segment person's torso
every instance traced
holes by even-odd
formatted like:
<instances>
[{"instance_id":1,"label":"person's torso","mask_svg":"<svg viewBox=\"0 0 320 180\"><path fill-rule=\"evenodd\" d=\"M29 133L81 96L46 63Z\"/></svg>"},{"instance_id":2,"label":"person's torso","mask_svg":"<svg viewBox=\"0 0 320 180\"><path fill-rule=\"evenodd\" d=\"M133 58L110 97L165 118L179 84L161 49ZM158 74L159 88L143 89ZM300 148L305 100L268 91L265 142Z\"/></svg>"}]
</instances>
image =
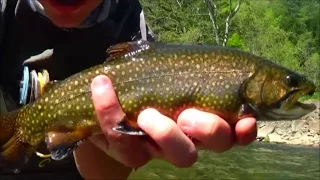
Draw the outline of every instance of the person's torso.
<instances>
[{"instance_id":1,"label":"person's torso","mask_svg":"<svg viewBox=\"0 0 320 180\"><path fill-rule=\"evenodd\" d=\"M3 42L0 46L0 84L6 92L13 96L13 98L17 103L19 92L19 81L22 76L22 62L32 56L39 54L48 49L53 49L54 53L50 61L43 63L38 67L33 68L47 69L50 74L50 79L59 80L63 79L75 73L104 61L106 56L105 51L111 45L119 42L128 41L139 31L139 15L141 10L138 1L119 1L120 4L111 10L110 14L107 20L90 28L67 31L56 27L38 13L32 11L28 5L23 0L17 10L16 17L14 13L15 5L14 1L8 1L5 14L4 13L5 23ZM42 159L34 155L29 161L19 175L12 176L13 179L19 179L18 177L25 179L50 179L54 173L55 179L69 179L73 177L80 178L75 167L73 157L70 157L62 161L55 161L48 159ZM72 175L65 177L70 171ZM6 176L1 174L1 179ZM40 174L44 174L43 178ZM57 175L62 177L56 177Z\"/></svg>"},{"instance_id":2,"label":"person's torso","mask_svg":"<svg viewBox=\"0 0 320 180\"><path fill-rule=\"evenodd\" d=\"M111 45L118 42L130 40L131 36L139 29L139 11L134 10L130 10L133 3L130 4L125 1L119 1L119 8L112 8L108 20L105 21L90 28L67 31L56 27L37 13L32 11L23 0L20 6L17 10L17 15L11 14L11 19L7 18L4 41L1 49L2 53L1 62L1 82L11 84L22 76L22 62L30 57L41 53L47 49L54 49L54 53L52 61L43 63L43 67L49 71L52 79L62 79L79 71L99 63L105 60L105 50ZM128 12L130 13L125 23L121 22ZM12 8L8 2L7 9ZM122 26L119 32L120 25Z\"/></svg>"}]
</instances>

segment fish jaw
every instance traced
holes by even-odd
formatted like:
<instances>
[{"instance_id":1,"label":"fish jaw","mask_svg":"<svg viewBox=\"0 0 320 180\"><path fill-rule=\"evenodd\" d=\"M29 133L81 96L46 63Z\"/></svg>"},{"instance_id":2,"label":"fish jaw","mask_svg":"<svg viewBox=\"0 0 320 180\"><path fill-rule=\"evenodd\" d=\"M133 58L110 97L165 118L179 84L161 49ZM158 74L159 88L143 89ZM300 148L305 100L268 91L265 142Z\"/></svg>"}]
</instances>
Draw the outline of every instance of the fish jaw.
<instances>
[{"instance_id":1,"label":"fish jaw","mask_svg":"<svg viewBox=\"0 0 320 180\"><path fill-rule=\"evenodd\" d=\"M280 108L272 109L266 112L266 118L269 120L294 120L299 119L315 110L317 108L315 104L308 104L298 102L291 108L292 109L286 110Z\"/></svg>"},{"instance_id":2,"label":"fish jaw","mask_svg":"<svg viewBox=\"0 0 320 180\"><path fill-rule=\"evenodd\" d=\"M312 82L308 81L307 80L305 86L302 87L298 89L287 95L285 99L279 103L278 104L279 108L275 109L273 109L269 112L271 112L269 116L276 116L278 115L280 117L275 117L273 118L277 118L289 120L299 119L315 110L317 108L315 104L310 104L302 103L298 101L302 96L309 95L313 95L315 91L315 86Z\"/></svg>"},{"instance_id":3,"label":"fish jaw","mask_svg":"<svg viewBox=\"0 0 320 180\"><path fill-rule=\"evenodd\" d=\"M299 90L295 91L291 94L287 95L286 98L275 105L276 106L267 110L266 110L260 118L266 120L294 120L299 119L308 114L314 111L317 107L315 104L309 103L311 104L303 103L299 102L298 99L303 96L307 95L311 95L315 92L315 87L313 86L307 86L309 87Z\"/></svg>"}]
</instances>

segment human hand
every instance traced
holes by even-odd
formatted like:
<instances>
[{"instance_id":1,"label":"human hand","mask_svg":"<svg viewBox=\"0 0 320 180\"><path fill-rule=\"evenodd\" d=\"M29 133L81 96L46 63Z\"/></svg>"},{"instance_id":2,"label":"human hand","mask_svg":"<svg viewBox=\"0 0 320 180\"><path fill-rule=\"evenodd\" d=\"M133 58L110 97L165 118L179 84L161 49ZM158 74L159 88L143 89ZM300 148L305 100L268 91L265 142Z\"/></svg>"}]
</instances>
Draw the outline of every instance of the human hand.
<instances>
[{"instance_id":1,"label":"human hand","mask_svg":"<svg viewBox=\"0 0 320 180\"><path fill-rule=\"evenodd\" d=\"M178 167L188 167L197 161L197 146L217 152L221 152L231 149L235 144L246 145L255 140L257 132L256 127L256 123L254 118L248 118L240 120L235 127L231 127L226 121L216 115L194 109L187 109L181 113L176 122L169 118L161 114L156 109L148 109L141 112L138 118L138 125L151 137L147 139L140 136L129 136L113 131L112 128L116 126L118 121L122 118L124 114L121 108L115 93L110 79L105 76L97 76L92 83L92 97L94 105L101 128L104 135L99 135L90 137L90 141L107 154L126 166L133 168L137 168L143 166L150 160L154 158L161 158ZM198 141L193 142L186 134Z\"/></svg>"}]
</instances>

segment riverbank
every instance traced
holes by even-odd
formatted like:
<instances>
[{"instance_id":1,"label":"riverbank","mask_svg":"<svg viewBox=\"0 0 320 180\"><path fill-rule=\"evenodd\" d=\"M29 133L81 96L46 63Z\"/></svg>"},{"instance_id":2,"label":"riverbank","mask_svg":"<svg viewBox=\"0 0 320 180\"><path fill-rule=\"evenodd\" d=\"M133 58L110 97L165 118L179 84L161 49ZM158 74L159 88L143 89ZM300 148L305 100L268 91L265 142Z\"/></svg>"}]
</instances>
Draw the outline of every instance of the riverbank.
<instances>
[{"instance_id":1,"label":"riverbank","mask_svg":"<svg viewBox=\"0 0 320 180\"><path fill-rule=\"evenodd\" d=\"M276 143L281 143L299 145L303 145L319 147L320 137L320 100L307 100L306 103L313 103L317 105L317 109L311 113L298 120L286 121L276 121L272 122L262 121L258 122L258 136L257 141L264 141Z\"/></svg>"}]
</instances>

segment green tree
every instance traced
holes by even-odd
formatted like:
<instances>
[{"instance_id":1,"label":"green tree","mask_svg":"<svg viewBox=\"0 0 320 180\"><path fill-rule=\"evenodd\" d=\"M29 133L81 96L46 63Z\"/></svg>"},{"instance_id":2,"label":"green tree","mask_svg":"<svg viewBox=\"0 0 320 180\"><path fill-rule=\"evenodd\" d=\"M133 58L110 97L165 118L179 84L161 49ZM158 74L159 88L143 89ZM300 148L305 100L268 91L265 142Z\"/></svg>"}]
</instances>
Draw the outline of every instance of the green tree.
<instances>
[{"instance_id":1,"label":"green tree","mask_svg":"<svg viewBox=\"0 0 320 180\"><path fill-rule=\"evenodd\" d=\"M217 45L226 46L228 41L231 27L232 20L238 12L243 1L244 0L236 0L235 6L234 4L234 0L228 0L230 1L224 0L225 1L208 0L204 0L204 1L209 12L209 14L213 27L213 29ZM221 28L220 23L224 22L224 28Z\"/></svg>"}]
</instances>

